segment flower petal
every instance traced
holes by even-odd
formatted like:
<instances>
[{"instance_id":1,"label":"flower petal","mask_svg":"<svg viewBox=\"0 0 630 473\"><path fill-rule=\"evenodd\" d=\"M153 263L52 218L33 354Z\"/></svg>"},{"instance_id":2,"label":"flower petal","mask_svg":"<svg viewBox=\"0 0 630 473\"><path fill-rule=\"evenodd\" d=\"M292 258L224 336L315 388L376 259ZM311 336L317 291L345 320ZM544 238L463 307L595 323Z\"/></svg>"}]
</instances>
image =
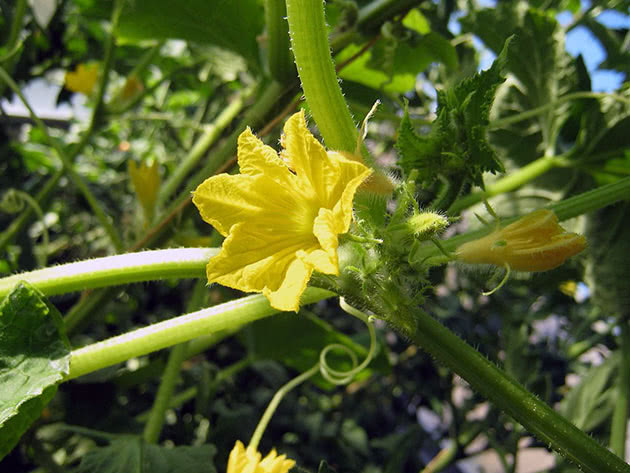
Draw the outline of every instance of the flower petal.
<instances>
[{"instance_id":1,"label":"flower petal","mask_svg":"<svg viewBox=\"0 0 630 473\"><path fill-rule=\"evenodd\" d=\"M313 271L313 266L298 258L296 258L289 264L281 284L277 289L273 291L266 287L263 289L263 293L268 299L272 307L284 311L299 311L300 298L305 289Z\"/></svg>"},{"instance_id":2,"label":"flower petal","mask_svg":"<svg viewBox=\"0 0 630 473\"><path fill-rule=\"evenodd\" d=\"M297 259L297 252L305 248L310 249L317 247L317 242L314 236L300 239L292 235L281 234L272 230L264 230L246 222L235 224L230 230L230 234L224 242L220 253L211 258L207 266L207 276L209 282L217 282L223 285L247 292L264 292L265 295L280 291L284 294L292 287L290 279L298 277L295 284L301 289L295 298L297 302L288 309L286 302L280 307L271 302L273 306L284 310L291 310L299 304L299 296L304 289L306 282L302 284L303 271L296 276L297 267L292 262ZM307 276L307 281L312 271L311 266ZM294 272L289 274L290 269Z\"/></svg>"},{"instance_id":3,"label":"flower petal","mask_svg":"<svg viewBox=\"0 0 630 473\"><path fill-rule=\"evenodd\" d=\"M282 182L286 181L291 173L286 165L279 157L274 149L266 145L252 133L251 129L248 127L239 135L238 142L238 162L241 174L244 174L253 176L264 173L268 178L279 177Z\"/></svg>"},{"instance_id":4,"label":"flower petal","mask_svg":"<svg viewBox=\"0 0 630 473\"><path fill-rule=\"evenodd\" d=\"M316 140L307 127L304 113L303 109L290 117L285 124L282 144L285 148L282 157L288 161L290 168L294 170L301 184L299 189L308 198L317 198L320 207L331 208L334 204L334 199L331 192L339 176L339 169L336 163L331 162L325 149L320 142Z\"/></svg>"},{"instance_id":5,"label":"flower petal","mask_svg":"<svg viewBox=\"0 0 630 473\"><path fill-rule=\"evenodd\" d=\"M310 226L314 216L310 217L304 201L292 191L292 185L289 181L281 185L262 174L254 176L240 174L235 176L222 174L207 179L196 188L193 197L193 203L197 206L204 221L214 226L223 236L227 236L232 226L238 223L244 222L265 227L291 228L295 232L304 231L304 225ZM295 177L289 173L288 180Z\"/></svg>"}]
</instances>

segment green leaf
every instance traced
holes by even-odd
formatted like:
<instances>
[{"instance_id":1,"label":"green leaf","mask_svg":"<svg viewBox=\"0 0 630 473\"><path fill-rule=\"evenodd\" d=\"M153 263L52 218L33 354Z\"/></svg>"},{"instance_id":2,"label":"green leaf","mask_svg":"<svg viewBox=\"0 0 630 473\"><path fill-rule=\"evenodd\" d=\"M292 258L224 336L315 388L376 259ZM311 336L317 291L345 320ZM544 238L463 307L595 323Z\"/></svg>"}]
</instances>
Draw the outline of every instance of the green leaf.
<instances>
[{"instance_id":1,"label":"green leaf","mask_svg":"<svg viewBox=\"0 0 630 473\"><path fill-rule=\"evenodd\" d=\"M194 447L183 446L172 448L168 448L145 443L141 438L129 435L121 437L113 441L109 446L97 448L90 451L84 456L76 473L130 473L216 473L212 460L217 451L213 445L205 445Z\"/></svg>"},{"instance_id":2,"label":"green leaf","mask_svg":"<svg viewBox=\"0 0 630 473\"><path fill-rule=\"evenodd\" d=\"M264 17L261 2L254 0L219 0L215 1L197 0L188 0L184 2L174 2L170 0L135 0L126 3L119 25L119 35L122 40L169 39L182 39L207 44L214 44L238 53L254 65L259 63L259 52L256 38L262 31Z\"/></svg>"},{"instance_id":3,"label":"green leaf","mask_svg":"<svg viewBox=\"0 0 630 473\"><path fill-rule=\"evenodd\" d=\"M63 321L58 311L44 300L37 290L21 282L4 300L0 306L0 387L0 459L6 455L17 443L21 436L39 416L42 410L56 393L56 386L69 371L70 345L63 331Z\"/></svg>"},{"instance_id":4,"label":"green leaf","mask_svg":"<svg viewBox=\"0 0 630 473\"><path fill-rule=\"evenodd\" d=\"M250 352L259 359L269 359L281 362L287 366L303 372L312 367L319 359L321 350L330 344L342 344L351 349L357 356L359 363L367 354L368 337L360 344L354 341L349 337L337 331L330 325L313 314L303 309L298 315L291 313L284 313L254 322L241 332L243 335L242 340L248 345ZM356 379L362 379L370 376L376 370L381 373L389 373L389 364L386 354L384 345L379 344L377 354L369 367L358 374ZM332 349L327 358L333 369L348 370L352 367L347 357ZM318 376L312 379L321 387L332 388L332 384Z\"/></svg>"},{"instance_id":5,"label":"green leaf","mask_svg":"<svg viewBox=\"0 0 630 473\"><path fill-rule=\"evenodd\" d=\"M420 181L433 182L440 174L446 177L455 176L463 176L478 185L482 185L482 173L486 171L495 173L503 170L503 166L485 137L489 114L497 87L505 80L502 73L507 57L507 53L510 41L508 40L499 56L488 70L476 74L459 82L456 86L445 91L438 91L438 103L437 116L428 134L424 135L417 134L410 120L406 109L398 131L398 139L396 146L400 155L400 164L407 174L413 169L418 169Z\"/></svg>"},{"instance_id":6,"label":"green leaf","mask_svg":"<svg viewBox=\"0 0 630 473\"><path fill-rule=\"evenodd\" d=\"M582 377L580 384L571 390L568 394L559 404L559 411L579 428L590 432L611 415L614 405L614 389L612 389L616 371L619 365L619 357L616 353L600 365L591 367Z\"/></svg>"},{"instance_id":7,"label":"green leaf","mask_svg":"<svg viewBox=\"0 0 630 473\"><path fill-rule=\"evenodd\" d=\"M457 69L458 65L457 53L449 41L435 31L422 36L413 35L406 41L395 39L379 39L374 46L340 71L339 75L342 79L355 82L375 89L397 94L407 92L414 89L417 75L424 70L433 62L440 62L453 69ZM339 64L350 58L359 52L362 46L352 44L344 49L335 57L335 61Z\"/></svg>"},{"instance_id":8,"label":"green leaf","mask_svg":"<svg viewBox=\"0 0 630 473\"><path fill-rule=\"evenodd\" d=\"M577 77L575 62L566 52L564 44L564 30L560 27L552 14L532 8L524 9L519 2L501 2L494 8L475 11L460 20L464 29L480 37L485 44L497 54L503 46L503 42L511 35L515 36L506 65L506 70L512 73L516 80L510 79L498 91L492 121L553 103L562 96L576 89ZM561 128L569 115L571 103L562 103L528 120L524 120L492 133L492 143L503 147L503 154L521 166L541 156L554 147Z\"/></svg>"}]
</instances>

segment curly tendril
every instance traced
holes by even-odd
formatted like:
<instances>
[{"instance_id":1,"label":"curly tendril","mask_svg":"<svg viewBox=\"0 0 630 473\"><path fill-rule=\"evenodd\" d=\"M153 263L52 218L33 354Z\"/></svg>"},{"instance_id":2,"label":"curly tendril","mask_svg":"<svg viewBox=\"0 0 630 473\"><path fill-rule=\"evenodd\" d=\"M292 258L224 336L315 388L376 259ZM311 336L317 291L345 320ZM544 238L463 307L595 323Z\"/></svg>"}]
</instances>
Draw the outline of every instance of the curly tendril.
<instances>
[{"instance_id":1,"label":"curly tendril","mask_svg":"<svg viewBox=\"0 0 630 473\"><path fill-rule=\"evenodd\" d=\"M368 366L374 356L376 349L376 338L373 323L374 318L353 307L346 302L344 298L340 297L340 307L346 312L362 321L367 325L370 336L370 345L366 358L359 364L356 354L345 345L337 344L330 344L323 348L320 354L319 361L311 368L288 382L277 391L268 405L255 430L249 443L249 447L257 449L261 438L273 414L284 396L294 388L319 372L326 380L335 385L345 385L352 381L357 374ZM352 366L349 370L336 370L329 365L326 359L327 355L335 349L347 355L350 359Z\"/></svg>"}]
</instances>

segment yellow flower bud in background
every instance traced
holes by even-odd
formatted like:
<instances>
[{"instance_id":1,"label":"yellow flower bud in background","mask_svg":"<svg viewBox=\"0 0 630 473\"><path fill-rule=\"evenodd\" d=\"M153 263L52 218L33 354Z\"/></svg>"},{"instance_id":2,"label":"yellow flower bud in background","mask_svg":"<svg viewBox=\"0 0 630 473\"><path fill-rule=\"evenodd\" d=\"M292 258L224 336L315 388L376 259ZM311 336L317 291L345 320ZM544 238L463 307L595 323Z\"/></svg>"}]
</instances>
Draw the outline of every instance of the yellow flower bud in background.
<instances>
[{"instance_id":1,"label":"yellow flower bud in background","mask_svg":"<svg viewBox=\"0 0 630 473\"><path fill-rule=\"evenodd\" d=\"M585 237L574 233L568 233L559 225L557 217L553 211L542 209L534 212L480 239L466 243L457 248L456 253L458 260L466 263L477 264L491 264L499 266L509 265L511 269L530 272L551 270L563 264L565 260L586 248L587 244Z\"/></svg>"},{"instance_id":2,"label":"yellow flower bud in background","mask_svg":"<svg viewBox=\"0 0 630 473\"><path fill-rule=\"evenodd\" d=\"M143 161L139 168L133 160L128 160L128 172L135 192L144 212L145 218L148 223L152 220L157 196L160 185L160 180L158 163L154 160L150 167Z\"/></svg>"},{"instance_id":3,"label":"yellow flower bud in background","mask_svg":"<svg viewBox=\"0 0 630 473\"><path fill-rule=\"evenodd\" d=\"M287 459L286 455L278 455L273 448L266 457L261 460L261 454L256 450L250 447L245 448L242 442L237 441L229 456L227 469L227 473L287 473L295 464L295 460Z\"/></svg>"},{"instance_id":4,"label":"yellow flower bud in background","mask_svg":"<svg viewBox=\"0 0 630 473\"><path fill-rule=\"evenodd\" d=\"M65 87L71 91L81 93L87 96L91 94L98 79L99 71L99 67L97 63L91 63L87 64L81 63L83 64L78 64L74 71L70 71L66 72L65 81Z\"/></svg>"}]
</instances>

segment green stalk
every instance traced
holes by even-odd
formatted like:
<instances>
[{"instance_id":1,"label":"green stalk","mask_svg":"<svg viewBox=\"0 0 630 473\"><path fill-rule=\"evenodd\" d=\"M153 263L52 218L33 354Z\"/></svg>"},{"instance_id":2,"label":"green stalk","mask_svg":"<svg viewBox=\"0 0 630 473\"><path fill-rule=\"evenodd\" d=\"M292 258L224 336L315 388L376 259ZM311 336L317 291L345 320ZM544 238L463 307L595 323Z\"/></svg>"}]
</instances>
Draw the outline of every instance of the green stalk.
<instances>
[{"instance_id":1,"label":"green stalk","mask_svg":"<svg viewBox=\"0 0 630 473\"><path fill-rule=\"evenodd\" d=\"M292 48L305 96L314 119L329 149L354 152L357 145L358 132L339 85L331 55L324 13L324 3L320 0L286 0L287 12Z\"/></svg>"},{"instance_id":2,"label":"green stalk","mask_svg":"<svg viewBox=\"0 0 630 473\"><path fill-rule=\"evenodd\" d=\"M626 447L627 426L630 404L630 328L627 320L622 320L620 324L621 332L620 338L621 352L622 354L619 373L616 390L617 396L611 424L610 449L620 458L625 459Z\"/></svg>"},{"instance_id":3,"label":"green stalk","mask_svg":"<svg viewBox=\"0 0 630 473\"><path fill-rule=\"evenodd\" d=\"M265 0L265 21L267 30L268 60L269 71L273 79L281 83L289 84L295 81L297 77L295 66L290 48L288 24L286 18L286 5L285 0Z\"/></svg>"},{"instance_id":4,"label":"green stalk","mask_svg":"<svg viewBox=\"0 0 630 473\"><path fill-rule=\"evenodd\" d=\"M267 299L261 295L253 295L177 317L120 335L73 351L71 355L70 370L66 380L72 379L142 355L190 340L202 334L212 333L238 326L278 313L278 310L271 307ZM302 296L302 304L310 304L334 295L330 292L322 289L308 288Z\"/></svg>"},{"instance_id":5,"label":"green stalk","mask_svg":"<svg viewBox=\"0 0 630 473\"><path fill-rule=\"evenodd\" d=\"M19 281L26 281L36 287L45 295L52 295L94 288L125 284L134 282L172 278L200 278L205 276L205 266L210 258L219 252L217 248L177 248L175 249L155 250L104 257L56 266L14 275L0 279L0 298L5 297Z\"/></svg>"},{"instance_id":6,"label":"green stalk","mask_svg":"<svg viewBox=\"0 0 630 473\"><path fill-rule=\"evenodd\" d=\"M448 216L456 215L463 210L484 200L500 194L515 190L557 166L562 162L555 157L544 156L536 160L496 181L495 183L486 187L485 191L475 192L455 201L448 210Z\"/></svg>"},{"instance_id":7,"label":"green stalk","mask_svg":"<svg viewBox=\"0 0 630 473\"><path fill-rule=\"evenodd\" d=\"M158 442L159 438L164 422L166 410L168 409L181 369L182 363L184 361L186 352L186 342L173 347L170 352L167 364L161 378L161 382L148 419L143 432L143 439L148 443L154 444Z\"/></svg>"},{"instance_id":8,"label":"green stalk","mask_svg":"<svg viewBox=\"0 0 630 473\"><path fill-rule=\"evenodd\" d=\"M237 96L216 118L214 122L207 127L205 132L199 138L182 162L178 164L174 172L166 181L161 188L156 205L159 207L172 196L190 172L198 163L212 145L217 141L221 134L225 129L234 119L242 109L246 100L253 92L255 88L249 88Z\"/></svg>"},{"instance_id":9,"label":"green stalk","mask_svg":"<svg viewBox=\"0 0 630 473\"><path fill-rule=\"evenodd\" d=\"M595 99L610 98L626 104L630 106L630 99L618 94L590 92L574 92L561 97L544 105L529 110L492 121L489 126L490 129L495 129L504 128L508 126L533 117L554 109L563 103L579 99Z\"/></svg>"},{"instance_id":10,"label":"green stalk","mask_svg":"<svg viewBox=\"0 0 630 473\"><path fill-rule=\"evenodd\" d=\"M495 405L506 412L538 438L568 459L576 463L584 471L595 473L630 473L630 466L589 436L580 430L527 390L478 352L429 315L420 310L415 310L412 315L417 323L417 331L410 337L415 343L467 381L471 387L485 396Z\"/></svg>"}]
</instances>

